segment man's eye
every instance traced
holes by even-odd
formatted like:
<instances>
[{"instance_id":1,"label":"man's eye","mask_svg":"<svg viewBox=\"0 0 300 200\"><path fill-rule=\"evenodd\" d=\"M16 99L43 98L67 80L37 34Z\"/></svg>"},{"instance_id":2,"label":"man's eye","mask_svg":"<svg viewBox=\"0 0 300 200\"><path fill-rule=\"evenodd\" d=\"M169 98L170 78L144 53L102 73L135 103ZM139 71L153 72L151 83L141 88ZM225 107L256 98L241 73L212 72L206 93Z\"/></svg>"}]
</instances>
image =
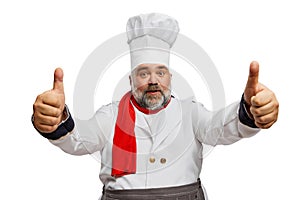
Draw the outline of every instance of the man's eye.
<instances>
[{"instance_id":1,"label":"man's eye","mask_svg":"<svg viewBox=\"0 0 300 200\"><path fill-rule=\"evenodd\" d=\"M142 72L141 74L140 72L140 77L144 78L147 77L148 74L146 72Z\"/></svg>"},{"instance_id":2,"label":"man's eye","mask_svg":"<svg viewBox=\"0 0 300 200\"><path fill-rule=\"evenodd\" d=\"M164 71L160 71L156 73L159 74L157 75L161 77L165 75L165 72Z\"/></svg>"}]
</instances>

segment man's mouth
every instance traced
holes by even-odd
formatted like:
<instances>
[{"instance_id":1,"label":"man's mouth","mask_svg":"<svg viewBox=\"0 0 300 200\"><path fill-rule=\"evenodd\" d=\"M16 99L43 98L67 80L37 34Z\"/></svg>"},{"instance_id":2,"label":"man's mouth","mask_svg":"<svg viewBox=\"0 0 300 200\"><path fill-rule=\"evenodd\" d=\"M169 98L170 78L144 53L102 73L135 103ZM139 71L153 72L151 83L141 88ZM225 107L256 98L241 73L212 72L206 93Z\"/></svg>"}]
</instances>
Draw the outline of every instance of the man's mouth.
<instances>
[{"instance_id":1,"label":"man's mouth","mask_svg":"<svg viewBox=\"0 0 300 200\"><path fill-rule=\"evenodd\" d=\"M158 93L162 93L161 90L147 90L146 93L149 94L153 95Z\"/></svg>"}]
</instances>

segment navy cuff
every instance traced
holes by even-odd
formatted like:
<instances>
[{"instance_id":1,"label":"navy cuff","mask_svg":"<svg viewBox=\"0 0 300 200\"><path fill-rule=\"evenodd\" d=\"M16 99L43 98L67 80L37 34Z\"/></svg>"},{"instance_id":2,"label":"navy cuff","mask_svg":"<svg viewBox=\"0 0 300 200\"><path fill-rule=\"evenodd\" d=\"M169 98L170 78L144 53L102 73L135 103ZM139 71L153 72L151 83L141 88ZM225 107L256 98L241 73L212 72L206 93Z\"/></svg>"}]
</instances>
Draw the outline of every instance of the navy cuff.
<instances>
[{"instance_id":1,"label":"navy cuff","mask_svg":"<svg viewBox=\"0 0 300 200\"><path fill-rule=\"evenodd\" d=\"M67 107L65 108L68 114L68 117L66 121L62 122L54 132L50 133L45 133L41 132L34 126L34 127L40 134L41 135L46 138L52 140L56 140L66 135L73 130L75 125L74 121L71 116ZM33 117L32 119L32 123L34 124L33 121Z\"/></svg>"},{"instance_id":2,"label":"navy cuff","mask_svg":"<svg viewBox=\"0 0 300 200\"><path fill-rule=\"evenodd\" d=\"M246 110L246 103L244 99L244 94L243 94L240 102L239 111L239 118L240 122L252 128L259 128L255 125L255 121L249 117L249 116Z\"/></svg>"}]
</instances>

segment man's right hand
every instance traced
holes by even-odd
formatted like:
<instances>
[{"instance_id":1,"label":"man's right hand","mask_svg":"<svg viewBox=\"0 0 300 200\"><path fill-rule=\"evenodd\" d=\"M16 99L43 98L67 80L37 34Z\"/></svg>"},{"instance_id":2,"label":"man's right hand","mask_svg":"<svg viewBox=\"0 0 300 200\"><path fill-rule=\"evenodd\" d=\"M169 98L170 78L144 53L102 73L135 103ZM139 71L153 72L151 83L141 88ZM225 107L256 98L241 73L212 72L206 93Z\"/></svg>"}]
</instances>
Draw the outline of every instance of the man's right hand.
<instances>
[{"instance_id":1,"label":"man's right hand","mask_svg":"<svg viewBox=\"0 0 300 200\"><path fill-rule=\"evenodd\" d=\"M65 107L65 97L63 83L63 71L61 68L57 68L54 73L53 89L45 92L37 96L35 103L33 105L34 126L42 133L50 133L56 130L61 122L66 119L67 115L64 111Z\"/></svg>"}]
</instances>

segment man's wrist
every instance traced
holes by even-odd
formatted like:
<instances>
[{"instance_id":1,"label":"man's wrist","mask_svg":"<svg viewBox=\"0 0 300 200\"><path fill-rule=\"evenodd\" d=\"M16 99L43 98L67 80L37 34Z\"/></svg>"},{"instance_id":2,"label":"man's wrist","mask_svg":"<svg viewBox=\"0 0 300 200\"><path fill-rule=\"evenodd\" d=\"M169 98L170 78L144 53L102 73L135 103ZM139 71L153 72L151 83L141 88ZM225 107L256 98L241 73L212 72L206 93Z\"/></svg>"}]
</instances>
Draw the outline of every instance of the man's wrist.
<instances>
[{"instance_id":1,"label":"man's wrist","mask_svg":"<svg viewBox=\"0 0 300 200\"><path fill-rule=\"evenodd\" d=\"M243 94L240 102L239 111L239 119L241 122L242 123L252 128L258 128L255 123L255 120L254 120L252 115L250 111L250 105L248 105L244 98L244 94Z\"/></svg>"}]
</instances>

